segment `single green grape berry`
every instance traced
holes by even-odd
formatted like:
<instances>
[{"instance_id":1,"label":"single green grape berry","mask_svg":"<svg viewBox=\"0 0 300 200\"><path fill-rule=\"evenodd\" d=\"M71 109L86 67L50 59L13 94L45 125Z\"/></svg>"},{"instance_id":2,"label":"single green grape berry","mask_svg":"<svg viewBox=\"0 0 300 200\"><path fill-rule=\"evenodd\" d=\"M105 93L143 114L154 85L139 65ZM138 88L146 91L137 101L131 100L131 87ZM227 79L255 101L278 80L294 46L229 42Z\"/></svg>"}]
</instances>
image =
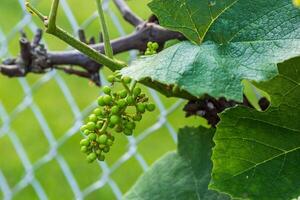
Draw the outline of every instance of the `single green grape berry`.
<instances>
[{"instance_id":1,"label":"single green grape berry","mask_svg":"<svg viewBox=\"0 0 300 200\"><path fill-rule=\"evenodd\" d=\"M154 54L157 54L157 51L153 50L152 52L152 56Z\"/></svg>"},{"instance_id":2,"label":"single green grape berry","mask_svg":"<svg viewBox=\"0 0 300 200\"><path fill-rule=\"evenodd\" d=\"M91 142L92 141L96 140L97 136L95 133L90 133L92 134L89 134L88 138Z\"/></svg>"},{"instance_id":3,"label":"single green grape berry","mask_svg":"<svg viewBox=\"0 0 300 200\"><path fill-rule=\"evenodd\" d=\"M94 122L88 122L86 125L88 130L93 131L94 130L96 125L95 124Z\"/></svg>"},{"instance_id":4,"label":"single green grape berry","mask_svg":"<svg viewBox=\"0 0 300 200\"><path fill-rule=\"evenodd\" d=\"M131 78L126 76L121 79L125 82L123 83L129 84L131 82Z\"/></svg>"},{"instance_id":5,"label":"single green grape berry","mask_svg":"<svg viewBox=\"0 0 300 200\"><path fill-rule=\"evenodd\" d=\"M104 153L108 153L110 149L109 145L108 147L107 145L103 150Z\"/></svg>"},{"instance_id":6,"label":"single green grape berry","mask_svg":"<svg viewBox=\"0 0 300 200\"><path fill-rule=\"evenodd\" d=\"M102 154L100 155L98 155L97 159L100 161L104 161L105 160L105 156Z\"/></svg>"},{"instance_id":7,"label":"single green grape berry","mask_svg":"<svg viewBox=\"0 0 300 200\"><path fill-rule=\"evenodd\" d=\"M134 121L141 121L142 117L142 115L140 114L136 114L133 118Z\"/></svg>"},{"instance_id":8,"label":"single green grape berry","mask_svg":"<svg viewBox=\"0 0 300 200\"><path fill-rule=\"evenodd\" d=\"M136 97L137 96L141 94L141 88L137 87L133 89L133 93Z\"/></svg>"},{"instance_id":9,"label":"single green grape berry","mask_svg":"<svg viewBox=\"0 0 300 200\"><path fill-rule=\"evenodd\" d=\"M99 149L98 149L94 152L98 155L102 154L101 153L101 150Z\"/></svg>"},{"instance_id":10,"label":"single green grape berry","mask_svg":"<svg viewBox=\"0 0 300 200\"><path fill-rule=\"evenodd\" d=\"M81 146L80 151L84 153L87 152L87 146Z\"/></svg>"},{"instance_id":11,"label":"single green grape berry","mask_svg":"<svg viewBox=\"0 0 300 200\"><path fill-rule=\"evenodd\" d=\"M88 146L90 143L88 139L83 139L80 141L80 145L83 146Z\"/></svg>"},{"instance_id":12,"label":"single green grape berry","mask_svg":"<svg viewBox=\"0 0 300 200\"><path fill-rule=\"evenodd\" d=\"M152 44L153 44L150 40L147 44L148 49L149 48L152 48Z\"/></svg>"},{"instance_id":13,"label":"single green grape berry","mask_svg":"<svg viewBox=\"0 0 300 200\"><path fill-rule=\"evenodd\" d=\"M107 145L112 146L113 145L113 141L110 139L107 140Z\"/></svg>"},{"instance_id":14,"label":"single green grape berry","mask_svg":"<svg viewBox=\"0 0 300 200\"><path fill-rule=\"evenodd\" d=\"M104 86L103 89L102 89L105 94L110 94L111 92L111 88L107 86Z\"/></svg>"},{"instance_id":15,"label":"single green grape berry","mask_svg":"<svg viewBox=\"0 0 300 200\"><path fill-rule=\"evenodd\" d=\"M150 104L146 104L146 109L151 112L154 111L156 107L155 104L149 103Z\"/></svg>"},{"instance_id":16,"label":"single green grape berry","mask_svg":"<svg viewBox=\"0 0 300 200\"><path fill-rule=\"evenodd\" d=\"M83 132L88 128L86 127L88 126L84 125L80 127L80 131Z\"/></svg>"},{"instance_id":17,"label":"single green grape berry","mask_svg":"<svg viewBox=\"0 0 300 200\"><path fill-rule=\"evenodd\" d=\"M103 134L104 135L100 135L97 140L98 143L101 144L105 144L106 143L108 138L107 135Z\"/></svg>"},{"instance_id":18,"label":"single green grape berry","mask_svg":"<svg viewBox=\"0 0 300 200\"><path fill-rule=\"evenodd\" d=\"M118 106L113 106L111 109L111 113L113 114L117 114L119 111L120 110Z\"/></svg>"},{"instance_id":19,"label":"single green grape berry","mask_svg":"<svg viewBox=\"0 0 300 200\"><path fill-rule=\"evenodd\" d=\"M117 126L115 129L116 132L119 133L123 131L123 128L121 126Z\"/></svg>"},{"instance_id":20,"label":"single green grape berry","mask_svg":"<svg viewBox=\"0 0 300 200\"><path fill-rule=\"evenodd\" d=\"M110 122L115 125L120 122L120 116L116 115L112 115L110 118Z\"/></svg>"},{"instance_id":21,"label":"single green grape berry","mask_svg":"<svg viewBox=\"0 0 300 200\"><path fill-rule=\"evenodd\" d=\"M108 127L110 128L114 128L116 124L115 124L111 122L109 122Z\"/></svg>"},{"instance_id":22,"label":"single green grape berry","mask_svg":"<svg viewBox=\"0 0 300 200\"><path fill-rule=\"evenodd\" d=\"M87 136L88 135L90 134L90 131L88 130L86 130L82 133Z\"/></svg>"},{"instance_id":23,"label":"single green grape berry","mask_svg":"<svg viewBox=\"0 0 300 200\"><path fill-rule=\"evenodd\" d=\"M99 147L101 149L103 149L107 146L104 144L100 144Z\"/></svg>"},{"instance_id":24,"label":"single green grape berry","mask_svg":"<svg viewBox=\"0 0 300 200\"><path fill-rule=\"evenodd\" d=\"M153 42L151 46L153 50L157 50L159 48L159 44L157 42Z\"/></svg>"},{"instance_id":25,"label":"single green grape berry","mask_svg":"<svg viewBox=\"0 0 300 200\"><path fill-rule=\"evenodd\" d=\"M107 105L109 105L112 101L112 97L109 95L104 95L103 98L104 103Z\"/></svg>"},{"instance_id":26,"label":"single green grape berry","mask_svg":"<svg viewBox=\"0 0 300 200\"><path fill-rule=\"evenodd\" d=\"M87 161L90 163L94 161L97 157L96 153L93 152L91 153L87 156Z\"/></svg>"},{"instance_id":27,"label":"single green grape berry","mask_svg":"<svg viewBox=\"0 0 300 200\"><path fill-rule=\"evenodd\" d=\"M128 105L132 105L134 102L135 101L133 97L132 96L128 96L126 99L126 101Z\"/></svg>"},{"instance_id":28,"label":"single green grape berry","mask_svg":"<svg viewBox=\"0 0 300 200\"><path fill-rule=\"evenodd\" d=\"M103 96L100 96L97 101L99 106L103 106L106 105L104 101L104 100Z\"/></svg>"},{"instance_id":29,"label":"single green grape berry","mask_svg":"<svg viewBox=\"0 0 300 200\"><path fill-rule=\"evenodd\" d=\"M115 80L115 76L114 75L110 75L111 76L108 76L107 80L109 81L107 82L113 83Z\"/></svg>"},{"instance_id":30,"label":"single green grape berry","mask_svg":"<svg viewBox=\"0 0 300 200\"><path fill-rule=\"evenodd\" d=\"M110 138L113 142L115 139L115 137L111 135L110 134L109 140Z\"/></svg>"},{"instance_id":31,"label":"single green grape berry","mask_svg":"<svg viewBox=\"0 0 300 200\"><path fill-rule=\"evenodd\" d=\"M97 116L95 114L91 114L88 118L89 121L93 122L97 122Z\"/></svg>"},{"instance_id":32,"label":"single green grape berry","mask_svg":"<svg viewBox=\"0 0 300 200\"><path fill-rule=\"evenodd\" d=\"M125 90L123 90L118 93L120 97L121 98L125 98L127 95L127 90L123 89Z\"/></svg>"},{"instance_id":33,"label":"single green grape berry","mask_svg":"<svg viewBox=\"0 0 300 200\"><path fill-rule=\"evenodd\" d=\"M101 108L97 108L95 109L94 109L93 113L98 116L102 115L102 109Z\"/></svg>"},{"instance_id":34,"label":"single green grape berry","mask_svg":"<svg viewBox=\"0 0 300 200\"><path fill-rule=\"evenodd\" d=\"M136 124L133 122L128 122L126 123L125 124L125 128L132 130L136 127Z\"/></svg>"},{"instance_id":35,"label":"single green grape berry","mask_svg":"<svg viewBox=\"0 0 300 200\"><path fill-rule=\"evenodd\" d=\"M125 107L127 105L126 100L122 99L121 99L117 101L117 104L119 107L121 109Z\"/></svg>"},{"instance_id":36,"label":"single green grape berry","mask_svg":"<svg viewBox=\"0 0 300 200\"><path fill-rule=\"evenodd\" d=\"M144 54L147 55L152 55L151 51L147 50L146 50Z\"/></svg>"},{"instance_id":37,"label":"single green grape berry","mask_svg":"<svg viewBox=\"0 0 300 200\"><path fill-rule=\"evenodd\" d=\"M128 136L131 136L133 133L134 132L130 129L124 129L123 133Z\"/></svg>"},{"instance_id":38,"label":"single green grape berry","mask_svg":"<svg viewBox=\"0 0 300 200\"><path fill-rule=\"evenodd\" d=\"M146 106L145 105L140 103L139 105L138 103L136 107L138 112L143 113L145 112Z\"/></svg>"}]
</instances>

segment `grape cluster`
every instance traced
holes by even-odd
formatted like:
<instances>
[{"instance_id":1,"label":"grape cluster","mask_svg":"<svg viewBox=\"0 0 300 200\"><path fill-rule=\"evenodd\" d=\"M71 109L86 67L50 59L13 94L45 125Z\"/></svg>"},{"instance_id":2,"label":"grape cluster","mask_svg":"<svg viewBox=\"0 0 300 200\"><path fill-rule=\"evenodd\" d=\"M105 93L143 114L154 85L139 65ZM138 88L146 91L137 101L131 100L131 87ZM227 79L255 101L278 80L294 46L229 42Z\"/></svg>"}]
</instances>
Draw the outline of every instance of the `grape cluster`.
<instances>
[{"instance_id":1,"label":"grape cluster","mask_svg":"<svg viewBox=\"0 0 300 200\"><path fill-rule=\"evenodd\" d=\"M157 42L151 42L151 41L147 43L147 48L145 52L145 55L152 55L157 53L157 50L159 46Z\"/></svg>"},{"instance_id":2,"label":"grape cluster","mask_svg":"<svg viewBox=\"0 0 300 200\"><path fill-rule=\"evenodd\" d=\"M129 77L121 77L120 73L115 71L114 75L109 76L107 80L113 84L117 83L121 83L125 89L117 92L112 92L112 87L106 86L103 87L103 91L104 95L99 97L97 101L99 105L88 118L87 123L80 128L81 132L87 137L80 141L81 151L87 155L87 161L92 162L96 160L103 161L105 157L104 153L108 153L116 138L112 134L113 132L122 133L128 136L132 135L138 121L142 120L142 115L147 111L155 111L155 105L151 103L148 103L148 97L142 93L141 88L136 87L136 81L132 81Z\"/></svg>"}]
</instances>

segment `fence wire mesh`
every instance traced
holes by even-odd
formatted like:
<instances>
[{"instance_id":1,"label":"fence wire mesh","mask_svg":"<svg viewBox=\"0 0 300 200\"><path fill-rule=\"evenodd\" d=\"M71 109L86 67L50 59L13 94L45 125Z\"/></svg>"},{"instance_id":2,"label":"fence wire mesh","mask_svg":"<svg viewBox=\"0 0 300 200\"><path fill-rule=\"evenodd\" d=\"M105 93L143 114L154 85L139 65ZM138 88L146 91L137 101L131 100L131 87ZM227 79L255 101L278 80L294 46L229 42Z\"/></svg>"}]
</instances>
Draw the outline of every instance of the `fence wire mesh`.
<instances>
[{"instance_id":1,"label":"fence wire mesh","mask_svg":"<svg viewBox=\"0 0 300 200\"><path fill-rule=\"evenodd\" d=\"M40 168L54 161L58 164L60 170L64 176L68 185L61 185L57 182L57 187L67 187L71 188L73 199L84 199L92 193L105 187L109 186L113 194L115 199L121 199L123 193L118 184L114 179L112 175L123 165L133 157L144 172L149 166L142 154L138 149L138 145L144 140L160 128L165 127L173 140L176 144L176 134L172 125L168 120L167 116L174 112L182 103L181 99L167 108L161 100L159 95L154 91L150 89L148 90L159 109L160 113L155 123L148 127L145 127L143 131L135 136L127 138L129 144L125 152L112 164L105 162L99 162L93 167L99 167L102 171L101 175L97 180L85 187L79 185L79 178L75 176L70 165L58 149L74 137L74 135L79 134L78 130L87 114L97 105L93 102L84 109L80 109L76 102L68 85L61 74L54 70L41 76L34 84L30 84L27 79L23 78L14 79L22 87L23 97L16 107L10 113L2 103L0 97L0 141L8 138L14 149L24 169L23 173L20 179L12 186L7 179L11 176L0 169L0 193L5 200L12 199L29 185L31 186L36 194L38 199L49 199L49 194L46 186L42 184L36 175L36 171ZM56 84L63 95L58 98L64 98L72 113L73 119L73 124L58 139L54 133L53 128L50 127L44 112L36 102L35 94L45 85L51 81ZM38 124L41 129L41 133L47 140L49 147L48 151L37 159L37 161L32 162L27 153L28 146L23 145L19 135L11 125L19 115L27 109L31 111ZM32 20L32 16L27 13L25 9L23 0L18 0L18 6L22 7L23 15L7 34L0 28L0 58L12 56L8 49L10 42L18 35L20 30L28 27L33 34L39 26ZM61 0L60 5L74 34L76 34L79 28L87 28L93 21L97 20L97 13L95 12L80 25L76 20L75 15L68 4L67 0ZM110 7L109 0L104 0L103 5L105 11L108 15L121 36L126 34L119 19L116 14ZM131 59L136 58L136 52L131 50L130 55ZM105 76L101 73L102 84L106 84ZM80 153L75 146L73 152L75 154ZM32 145L40 145L33 141ZM5 151L2 147L0 151ZM26 132L20 134L26 134ZM63 115L63 113L58 114Z\"/></svg>"}]
</instances>

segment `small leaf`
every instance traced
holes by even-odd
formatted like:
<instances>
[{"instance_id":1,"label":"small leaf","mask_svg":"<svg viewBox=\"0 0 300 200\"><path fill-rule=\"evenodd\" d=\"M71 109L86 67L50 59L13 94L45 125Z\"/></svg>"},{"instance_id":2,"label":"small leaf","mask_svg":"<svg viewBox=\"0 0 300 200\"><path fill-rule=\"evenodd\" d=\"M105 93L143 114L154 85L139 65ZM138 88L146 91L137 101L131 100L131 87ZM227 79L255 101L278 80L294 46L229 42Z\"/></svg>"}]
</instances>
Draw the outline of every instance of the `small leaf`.
<instances>
[{"instance_id":1,"label":"small leaf","mask_svg":"<svg viewBox=\"0 0 300 200\"><path fill-rule=\"evenodd\" d=\"M180 130L179 135L179 141L178 152L168 153L155 163L137 182L133 187L125 196L124 200L167 200L171 199L184 200L190 199L192 200L196 199L211 200L224 200L230 199L229 196L208 189L208 185L210 178L211 167L212 167L210 158L211 154L211 149L213 145L212 140L214 129L196 128L185 128Z\"/></svg>"},{"instance_id":2,"label":"small leaf","mask_svg":"<svg viewBox=\"0 0 300 200\"><path fill-rule=\"evenodd\" d=\"M237 107L229 110L221 115L221 122L217 129L214 140L216 145L213 151L213 168L212 179L210 187L230 194L235 197L248 199L273 200L291 199L300 196L300 125L299 121L300 117L300 58L296 58L279 65L279 75L273 79L266 83L256 85L260 88L263 89L271 95L271 107L265 112L261 112L245 107Z\"/></svg>"}]
</instances>

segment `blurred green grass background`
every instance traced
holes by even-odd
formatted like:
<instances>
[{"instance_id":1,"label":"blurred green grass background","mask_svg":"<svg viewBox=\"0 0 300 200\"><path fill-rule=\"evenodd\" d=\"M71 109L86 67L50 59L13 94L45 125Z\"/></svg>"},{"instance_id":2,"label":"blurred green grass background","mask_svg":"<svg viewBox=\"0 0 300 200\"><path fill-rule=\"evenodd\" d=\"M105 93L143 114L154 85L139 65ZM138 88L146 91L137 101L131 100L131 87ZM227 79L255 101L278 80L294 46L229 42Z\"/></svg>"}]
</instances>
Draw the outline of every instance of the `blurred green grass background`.
<instances>
[{"instance_id":1,"label":"blurred green grass background","mask_svg":"<svg viewBox=\"0 0 300 200\"><path fill-rule=\"evenodd\" d=\"M33 101L37 104L45 118L54 136L58 140L73 126L75 119L70 107L55 79L51 79L33 90ZM13 116L10 125L10 131L14 131L22 144L32 165L51 150L49 144L38 121L30 107ZM79 142L82 137L78 132L69 139L58 148L58 154L64 157L80 188L82 190L101 178L103 172L97 164L89 164L85 161L85 157L79 150ZM58 163L56 158L34 170L34 175L41 184L50 199L74 199L74 194ZM8 135L0 136L0 168L6 179L11 189L24 177L25 170ZM162 127L138 144L138 151L149 165L169 150L174 150L176 146L166 127ZM0 28L9 39L9 52L13 55L17 55L19 49L18 42L19 34L11 35L12 28L24 17L18 0L0 0ZM84 79L58 72L59 76L63 78L72 94L81 112L96 99L101 90ZM16 78L11 79L0 75L0 102L9 114L22 102L25 96L20 80ZM136 159L132 157L109 176L116 182L122 193L126 192L132 185L143 171ZM67 0L70 7L79 25L83 23L95 10L95 1ZM185 118L182 110L184 103L167 117L176 131L185 125L197 125L204 122L197 118ZM116 135L116 142L107 157L108 166L113 165L129 148L128 140L122 135ZM138 15L145 19L150 15L150 10L146 7L148 0L128 0L128 4ZM85 199L115 199L113 192L108 184L88 195ZM158 108L157 111L146 115L135 131L136 136L157 121L160 114ZM52 36L44 35L44 39L50 50L62 50L68 48L65 44ZM14 199L39 199L30 184L14 196ZM72 33L72 28L64 12L60 10L58 25ZM110 2L110 7L117 15L126 33L131 33L134 29L122 19L115 6ZM99 23L96 19L86 30L87 36L98 36ZM50 6L50 1L37 1L32 1L43 13L48 13ZM32 88L43 75L34 75L30 74L25 78ZM107 15L109 29L112 38L119 37L118 31ZM170 108L177 100L159 95L165 107ZM129 60L128 53L123 53L117 57L124 60ZM29 37L33 36L29 28L24 28ZM34 22L41 28L42 24L34 17ZM109 74L109 70L104 70L104 74ZM0 200L4 196L0 190ZM4 124L0 119L0 128Z\"/></svg>"}]
</instances>

